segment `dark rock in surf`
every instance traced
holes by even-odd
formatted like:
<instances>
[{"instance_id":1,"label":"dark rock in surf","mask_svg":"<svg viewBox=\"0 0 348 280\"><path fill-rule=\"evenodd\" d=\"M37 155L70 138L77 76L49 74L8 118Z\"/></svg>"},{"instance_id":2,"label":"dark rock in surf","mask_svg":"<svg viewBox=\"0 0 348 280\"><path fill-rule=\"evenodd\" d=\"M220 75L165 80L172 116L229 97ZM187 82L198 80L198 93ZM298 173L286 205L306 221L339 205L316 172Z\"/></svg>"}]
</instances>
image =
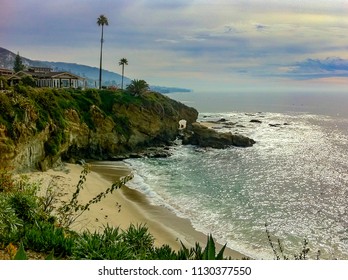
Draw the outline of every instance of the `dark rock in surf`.
<instances>
[{"instance_id":1,"label":"dark rock in surf","mask_svg":"<svg viewBox=\"0 0 348 280\"><path fill-rule=\"evenodd\" d=\"M254 140L242 135L236 134L232 134L231 132L221 133L207 127L201 124L196 122L191 125L187 133L183 137L183 144L187 144L196 145L202 147L210 147L214 148L221 149L231 146L244 147L249 147L256 143Z\"/></svg>"},{"instance_id":2,"label":"dark rock in surf","mask_svg":"<svg viewBox=\"0 0 348 280\"><path fill-rule=\"evenodd\" d=\"M262 123L262 121L255 119L250 120L251 123Z\"/></svg>"},{"instance_id":3,"label":"dark rock in surf","mask_svg":"<svg viewBox=\"0 0 348 280\"><path fill-rule=\"evenodd\" d=\"M280 124L269 124L269 126L274 127L278 127L282 125Z\"/></svg>"}]
</instances>

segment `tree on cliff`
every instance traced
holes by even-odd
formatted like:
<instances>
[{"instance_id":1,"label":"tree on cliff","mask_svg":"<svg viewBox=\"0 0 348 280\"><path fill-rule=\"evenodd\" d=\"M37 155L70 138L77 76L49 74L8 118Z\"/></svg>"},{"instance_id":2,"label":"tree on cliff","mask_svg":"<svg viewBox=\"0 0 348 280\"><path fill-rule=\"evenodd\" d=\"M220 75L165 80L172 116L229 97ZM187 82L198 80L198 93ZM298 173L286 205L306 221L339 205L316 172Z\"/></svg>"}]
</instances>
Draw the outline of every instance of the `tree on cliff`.
<instances>
[{"instance_id":1,"label":"tree on cliff","mask_svg":"<svg viewBox=\"0 0 348 280\"><path fill-rule=\"evenodd\" d=\"M145 80L139 80L135 79L131 81L131 82L127 87L127 91L128 91L135 96L138 96L142 95L149 90L149 86Z\"/></svg>"},{"instance_id":2,"label":"tree on cliff","mask_svg":"<svg viewBox=\"0 0 348 280\"><path fill-rule=\"evenodd\" d=\"M119 65L122 66L122 80L121 87L123 91L124 72L124 66L127 65L128 65L128 60L126 58L122 58L119 62Z\"/></svg>"},{"instance_id":3,"label":"tree on cliff","mask_svg":"<svg viewBox=\"0 0 348 280\"><path fill-rule=\"evenodd\" d=\"M108 26L108 20L106 16L102 15L100 15L97 21L98 26L102 26L101 41L100 58L100 63L99 80L99 89L101 89L102 75L102 54L103 40L104 42L103 35L103 29L104 25Z\"/></svg>"},{"instance_id":4,"label":"tree on cliff","mask_svg":"<svg viewBox=\"0 0 348 280\"><path fill-rule=\"evenodd\" d=\"M20 71L23 71L25 69L25 65L24 65L20 56L18 52L17 55L16 55L13 68L14 72L16 72L16 73Z\"/></svg>"}]
</instances>

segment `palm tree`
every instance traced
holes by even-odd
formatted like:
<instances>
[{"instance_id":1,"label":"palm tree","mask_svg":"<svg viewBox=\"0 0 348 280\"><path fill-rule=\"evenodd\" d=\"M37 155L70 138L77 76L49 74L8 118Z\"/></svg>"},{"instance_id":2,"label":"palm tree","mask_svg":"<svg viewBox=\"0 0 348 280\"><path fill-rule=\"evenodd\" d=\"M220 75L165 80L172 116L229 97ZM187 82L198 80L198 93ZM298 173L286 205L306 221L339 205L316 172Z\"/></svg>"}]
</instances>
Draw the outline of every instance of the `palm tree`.
<instances>
[{"instance_id":1,"label":"palm tree","mask_svg":"<svg viewBox=\"0 0 348 280\"><path fill-rule=\"evenodd\" d=\"M108 20L106 16L102 15L101 14L97 20L97 22L98 26L102 26L101 41L100 59L100 63L99 80L99 89L101 89L102 73L102 55L103 39L103 29L104 25L108 26Z\"/></svg>"},{"instance_id":2,"label":"palm tree","mask_svg":"<svg viewBox=\"0 0 348 280\"><path fill-rule=\"evenodd\" d=\"M149 90L149 86L146 81L142 80L138 80L134 79L136 80L132 80L130 84L127 86L127 90L135 96L139 96L143 94Z\"/></svg>"},{"instance_id":3,"label":"palm tree","mask_svg":"<svg viewBox=\"0 0 348 280\"><path fill-rule=\"evenodd\" d=\"M122 58L119 62L120 67L122 64L122 80L121 87L123 91L123 87L124 73L124 66L127 65L128 65L128 60L126 58Z\"/></svg>"}]
</instances>

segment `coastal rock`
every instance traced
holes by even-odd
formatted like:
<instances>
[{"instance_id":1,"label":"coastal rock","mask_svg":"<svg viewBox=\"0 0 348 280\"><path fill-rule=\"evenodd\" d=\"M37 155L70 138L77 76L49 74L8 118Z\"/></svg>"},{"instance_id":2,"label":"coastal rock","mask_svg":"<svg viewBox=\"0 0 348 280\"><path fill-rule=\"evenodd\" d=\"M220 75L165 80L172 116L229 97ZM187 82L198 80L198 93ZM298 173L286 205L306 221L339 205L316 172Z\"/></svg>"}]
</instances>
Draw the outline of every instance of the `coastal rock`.
<instances>
[{"instance_id":1,"label":"coastal rock","mask_svg":"<svg viewBox=\"0 0 348 280\"><path fill-rule=\"evenodd\" d=\"M195 122L191 126L188 132L183 139L183 144L189 144L196 145L202 147L210 147L214 148L221 149L231 146L244 147L249 147L256 143L254 140L242 135L236 134L232 134L231 132L223 133L218 132L212 129L210 129L203 125L199 123Z\"/></svg>"},{"instance_id":2,"label":"coastal rock","mask_svg":"<svg viewBox=\"0 0 348 280\"><path fill-rule=\"evenodd\" d=\"M0 124L0 167L12 166L18 172L34 169L46 170L64 161L75 162L82 158L98 160L121 159L136 155L150 157L166 157L170 155L169 151L164 149L156 151L144 152L148 147L164 147L176 139L179 133L179 121L185 119L188 126L197 120L198 112L194 109L158 93L152 92L137 99L133 97L131 102L115 99L112 103L104 104L97 100L91 102L87 95L83 100L89 100L84 105L83 109L73 105L65 110L57 107L57 103L52 102L47 110L52 110L55 114L47 114L46 119L40 119L41 115L37 107L29 105L36 102L15 92L11 92L11 99L5 96L9 100L6 113L1 116L8 121L15 120L10 125ZM13 118L12 115L16 108L20 108L22 113L18 118ZM36 90L43 96L51 94L48 89ZM56 98L66 98L57 94Z\"/></svg>"},{"instance_id":3,"label":"coastal rock","mask_svg":"<svg viewBox=\"0 0 348 280\"><path fill-rule=\"evenodd\" d=\"M277 127L281 126L281 124L277 124L279 123L275 124L269 124L270 127Z\"/></svg>"},{"instance_id":4,"label":"coastal rock","mask_svg":"<svg viewBox=\"0 0 348 280\"><path fill-rule=\"evenodd\" d=\"M261 123L263 122L257 119L253 119L249 121L252 123Z\"/></svg>"}]
</instances>

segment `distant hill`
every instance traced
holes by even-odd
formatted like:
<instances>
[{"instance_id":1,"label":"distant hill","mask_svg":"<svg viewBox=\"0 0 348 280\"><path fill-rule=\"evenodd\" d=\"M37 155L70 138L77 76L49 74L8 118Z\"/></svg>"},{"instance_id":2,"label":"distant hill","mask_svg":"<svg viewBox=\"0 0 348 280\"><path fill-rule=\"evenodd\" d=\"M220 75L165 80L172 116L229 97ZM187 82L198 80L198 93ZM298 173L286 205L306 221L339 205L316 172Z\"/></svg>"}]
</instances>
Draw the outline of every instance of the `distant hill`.
<instances>
[{"instance_id":1,"label":"distant hill","mask_svg":"<svg viewBox=\"0 0 348 280\"><path fill-rule=\"evenodd\" d=\"M24 65L29 66L34 66L49 67L53 69L53 71L67 71L80 76L86 78L88 87L97 87L99 78L99 68L74 63L56 62L33 60L23 57L21 57ZM12 69L13 67L16 54L4 48L0 47L0 68ZM103 85L108 86L116 85L116 86L121 84L122 77L120 74L106 70L103 70L102 74L103 76ZM150 85L151 89L158 92L162 93L181 92L189 92L192 90L181 88L170 87L160 86L154 86ZM130 83L131 79L124 77L124 84L126 85Z\"/></svg>"}]
</instances>

